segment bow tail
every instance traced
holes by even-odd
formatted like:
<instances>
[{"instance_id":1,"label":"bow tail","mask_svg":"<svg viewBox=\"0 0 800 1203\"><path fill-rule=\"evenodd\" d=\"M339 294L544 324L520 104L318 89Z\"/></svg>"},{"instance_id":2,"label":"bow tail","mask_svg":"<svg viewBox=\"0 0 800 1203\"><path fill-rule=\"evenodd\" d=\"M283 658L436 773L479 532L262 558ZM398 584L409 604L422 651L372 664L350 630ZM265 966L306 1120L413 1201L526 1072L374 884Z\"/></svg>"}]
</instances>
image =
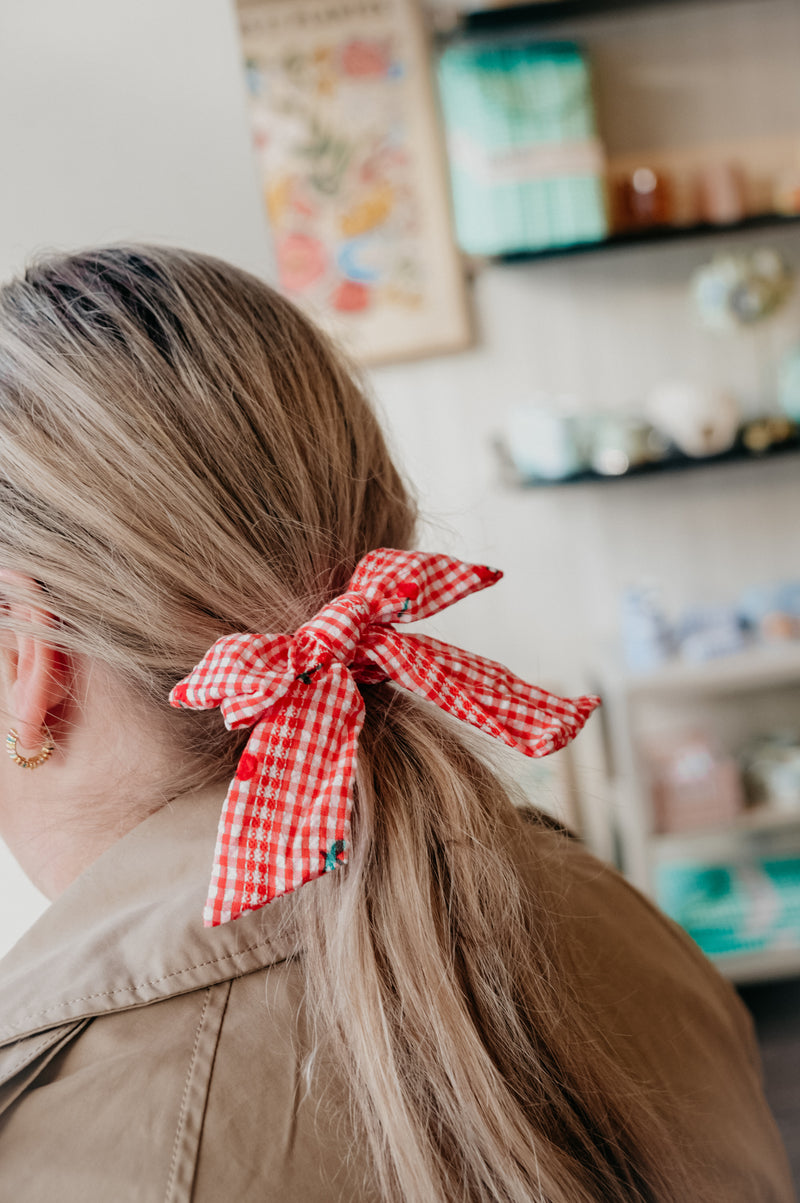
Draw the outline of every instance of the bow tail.
<instances>
[{"instance_id":1,"label":"bow tail","mask_svg":"<svg viewBox=\"0 0 800 1203\"><path fill-rule=\"evenodd\" d=\"M256 909L347 861L350 841L351 789L359 734L363 723L364 705L353 678L344 666L334 663L308 681L295 680L277 707L271 708L253 728L228 792L219 825L210 887L204 915L205 926L218 926L249 910Z\"/></svg>"},{"instance_id":2,"label":"bow tail","mask_svg":"<svg viewBox=\"0 0 800 1203\"><path fill-rule=\"evenodd\" d=\"M562 698L525 682L498 663L452 647L428 636L400 635L388 628L383 628L364 649L370 661L379 666L392 681L434 703L448 713L531 757L542 757L560 749L574 739L600 701L597 697Z\"/></svg>"}]
</instances>

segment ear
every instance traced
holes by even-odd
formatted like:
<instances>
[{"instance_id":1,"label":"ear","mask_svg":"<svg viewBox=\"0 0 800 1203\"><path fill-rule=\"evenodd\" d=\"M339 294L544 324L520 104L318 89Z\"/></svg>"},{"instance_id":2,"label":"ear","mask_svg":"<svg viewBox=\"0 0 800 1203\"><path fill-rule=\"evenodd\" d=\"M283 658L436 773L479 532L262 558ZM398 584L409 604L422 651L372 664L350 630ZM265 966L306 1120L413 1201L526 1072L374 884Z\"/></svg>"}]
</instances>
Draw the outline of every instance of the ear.
<instances>
[{"instance_id":1,"label":"ear","mask_svg":"<svg viewBox=\"0 0 800 1203\"><path fill-rule=\"evenodd\" d=\"M60 717L71 684L71 666L66 655L51 645L44 638L12 631L5 631L0 650L0 664L5 687L7 709L11 717L11 724L18 733L20 749L27 753L35 752L45 740L48 730L53 731ZM4 598L3 609L16 622L32 624L41 629L54 626L54 620L45 607L36 605L37 597L45 598L41 588L34 580L12 570L0 569L0 597L5 582L28 594L31 602Z\"/></svg>"}]
</instances>

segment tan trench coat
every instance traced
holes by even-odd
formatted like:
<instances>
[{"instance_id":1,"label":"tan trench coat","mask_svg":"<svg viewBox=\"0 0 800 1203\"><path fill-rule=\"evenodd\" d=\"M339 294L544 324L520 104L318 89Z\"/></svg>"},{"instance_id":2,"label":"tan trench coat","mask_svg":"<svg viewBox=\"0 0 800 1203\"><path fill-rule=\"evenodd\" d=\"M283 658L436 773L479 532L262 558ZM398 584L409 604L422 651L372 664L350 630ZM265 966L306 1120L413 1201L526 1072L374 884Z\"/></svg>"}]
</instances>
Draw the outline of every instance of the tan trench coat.
<instances>
[{"instance_id":1,"label":"tan trench coat","mask_svg":"<svg viewBox=\"0 0 800 1203\"><path fill-rule=\"evenodd\" d=\"M294 943L286 931L291 897L215 930L202 928L202 909L224 785L173 802L115 844L67 890L0 964L0 1203L320 1203L335 1199L366 1203L362 1164L352 1155L332 1074L321 1099L305 1094L299 1068L304 1042L298 963L286 962ZM622 1060L662 1086L667 1104L679 1101L678 1123L687 1157L700 1166L691 1203L789 1203L794 1197L783 1150L762 1094L750 1019L730 987L710 968L682 932L656 914L620 877L556 834L531 829L530 868L551 886L552 910L570 956L577 986L595 1010L599 1026ZM324 879L305 888L326 888Z\"/></svg>"}]
</instances>

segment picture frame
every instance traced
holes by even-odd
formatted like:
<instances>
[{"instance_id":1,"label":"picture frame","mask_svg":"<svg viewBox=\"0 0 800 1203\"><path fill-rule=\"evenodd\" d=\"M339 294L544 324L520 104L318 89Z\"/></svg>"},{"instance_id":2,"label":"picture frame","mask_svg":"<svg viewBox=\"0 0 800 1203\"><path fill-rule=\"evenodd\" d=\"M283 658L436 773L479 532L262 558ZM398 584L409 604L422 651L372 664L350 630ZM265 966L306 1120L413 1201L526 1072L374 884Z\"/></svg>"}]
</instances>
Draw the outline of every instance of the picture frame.
<instances>
[{"instance_id":1,"label":"picture frame","mask_svg":"<svg viewBox=\"0 0 800 1203\"><path fill-rule=\"evenodd\" d=\"M460 350L472 341L463 268L452 230L448 181L434 91L430 53L421 10L414 0L243 0L239 12L257 163L275 249L279 287L326 328L358 363L375 364Z\"/></svg>"}]
</instances>

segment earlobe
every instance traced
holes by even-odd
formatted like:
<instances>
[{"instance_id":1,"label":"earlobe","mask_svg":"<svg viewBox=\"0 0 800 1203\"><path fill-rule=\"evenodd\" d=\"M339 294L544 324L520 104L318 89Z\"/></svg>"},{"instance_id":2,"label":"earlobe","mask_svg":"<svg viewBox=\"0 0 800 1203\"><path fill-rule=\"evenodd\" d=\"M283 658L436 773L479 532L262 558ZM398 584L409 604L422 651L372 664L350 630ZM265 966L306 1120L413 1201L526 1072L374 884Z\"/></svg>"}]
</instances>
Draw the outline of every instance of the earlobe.
<instances>
[{"instance_id":1,"label":"earlobe","mask_svg":"<svg viewBox=\"0 0 800 1203\"><path fill-rule=\"evenodd\" d=\"M3 642L2 656L7 693L6 703L15 737L13 754L7 739L7 749L12 758L20 757L24 767L36 767L44 761L43 750L51 740L50 732L61 713L70 685L70 664L65 654L47 639L45 632L54 625L53 617L45 609L20 598L26 595L30 600L42 595L41 589L32 578L3 569L0 573L0 588L5 584L10 585L17 598L6 596L3 601L4 612L14 625L10 627Z\"/></svg>"},{"instance_id":2,"label":"earlobe","mask_svg":"<svg viewBox=\"0 0 800 1203\"><path fill-rule=\"evenodd\" d=\"M63 707L63 703L69 691L69 682L65 656L43 639L32 635L20 635L18 639L16 676L12 685L10 701L19 743L31 757L51 738L50 732L54 727ZM38 623L38 616L32 616L33 621Z\"/></svg>"}]
</instances>

